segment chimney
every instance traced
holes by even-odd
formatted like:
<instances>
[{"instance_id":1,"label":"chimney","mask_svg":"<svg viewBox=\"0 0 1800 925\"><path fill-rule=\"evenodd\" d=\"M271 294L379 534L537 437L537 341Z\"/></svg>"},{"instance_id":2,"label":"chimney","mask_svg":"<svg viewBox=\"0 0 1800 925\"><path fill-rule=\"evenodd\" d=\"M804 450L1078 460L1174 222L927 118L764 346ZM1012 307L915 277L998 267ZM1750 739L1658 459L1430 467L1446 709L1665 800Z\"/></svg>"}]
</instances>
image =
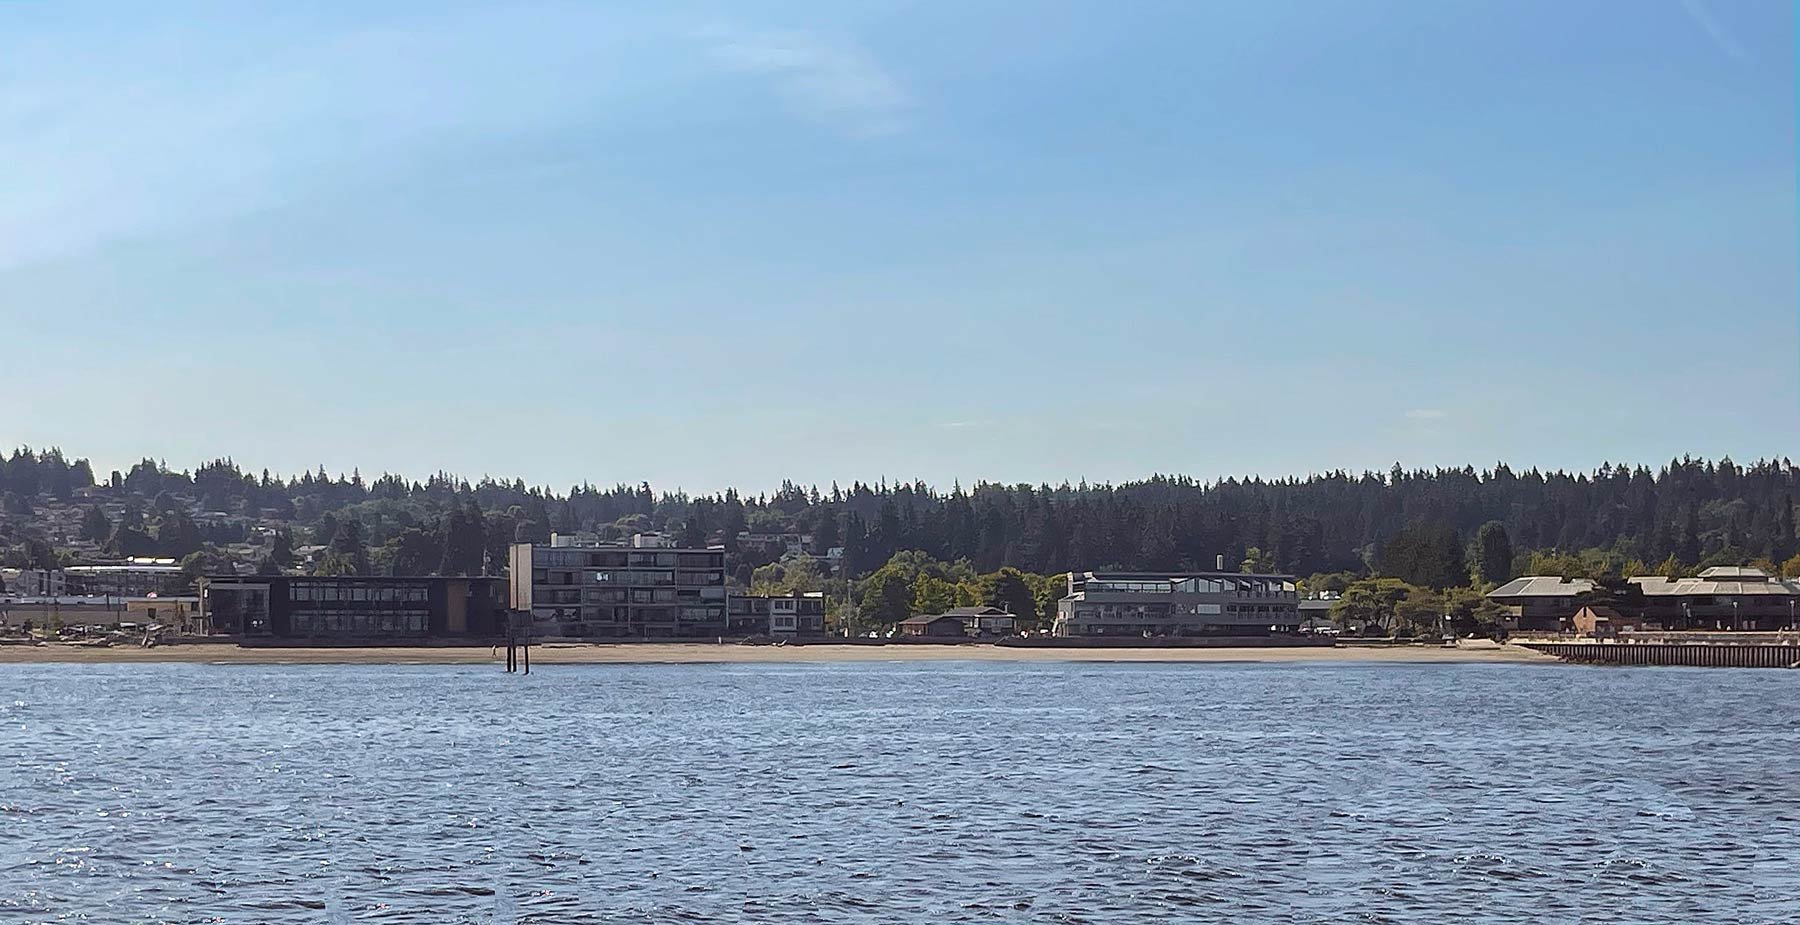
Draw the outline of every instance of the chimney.
<instances>
[{"instance_id":1,"label":"chimney","mask_svg":"<svg viewBox=\"0 0 1800 925\"><path fill-rule=\"evenodd\" d=\"M1225 570L1225 558L1223 554L1218 554L1216 557L1216 570L1221 572Z\"/></svg>"}]
</instances>

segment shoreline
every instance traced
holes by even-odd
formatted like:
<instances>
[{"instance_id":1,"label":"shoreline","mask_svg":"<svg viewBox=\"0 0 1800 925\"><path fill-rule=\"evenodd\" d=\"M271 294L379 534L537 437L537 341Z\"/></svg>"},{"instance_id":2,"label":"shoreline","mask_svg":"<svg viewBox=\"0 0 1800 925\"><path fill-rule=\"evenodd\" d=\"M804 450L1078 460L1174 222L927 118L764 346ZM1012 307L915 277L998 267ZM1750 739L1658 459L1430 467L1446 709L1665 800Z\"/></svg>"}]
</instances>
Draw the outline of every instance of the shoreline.
<instances>
[{"instance_id":1,"label":"shoreline","mask_svg":"<svg viewBox=\"0 0 1800 925\"><path fill-rule=\"evenodd\" d=\"M1377 663L1404 664L1561 663L1559 658L1511 645L1469 641L1454 648L1431 645L1366 647L1110 648L1044 648L995 646L991 644L933 645L826 645L755 646L704 643L544 644L530 647L533 665L624 664L840 664L862 662L986 661L999 662L1238 663ZM348 664L359 665L503 665L505 649L482 646L444 647L240 647L230 644L191 644L143 648L134 646L90 647L53 644L0 646L0 664L66 664L189 663L257 665Z\"/></svg>"}]
</instances>

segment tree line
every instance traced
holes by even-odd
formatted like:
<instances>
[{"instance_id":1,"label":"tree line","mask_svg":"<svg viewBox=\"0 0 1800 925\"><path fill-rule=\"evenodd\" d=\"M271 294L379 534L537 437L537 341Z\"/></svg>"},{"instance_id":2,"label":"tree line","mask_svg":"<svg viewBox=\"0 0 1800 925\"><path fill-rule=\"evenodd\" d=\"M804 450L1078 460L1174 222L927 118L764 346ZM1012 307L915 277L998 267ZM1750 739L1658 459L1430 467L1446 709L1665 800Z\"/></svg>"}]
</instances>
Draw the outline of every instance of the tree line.
<instances>
[{"instance_id":1,"label":"tree line","mask_svg":"<svg viewBox=\"0 0 1800 925\"><path fill-rule=\"evenodd\" d=\"M815 552L841 547L846 573L864 580L907 551L941 563L965 563L977 577L1008 569L1043 577L1077 569L1205 570L1223 555L1229 567L1314 575L1387 576L1430 590L1495 582L1529 572L1691 571L1709 565L1762 561L1779 569L1797 554L1793 502L1800 473L1787 458L1745 464L1683 457L1656 468L1607 464L1591 472L1458 468L1322 473L1301 478L1201 480L1163 475L1115 484L955 484L945 491L916 481L819 486L785 482L774 492L694 494L655 491L647 484L575 485L564 491L486 476L474 482L442 471L424 480L310 471L287 477L245 470L227 458L182 471L148 458L99 479L90 463L55 450L18 449L0 462L0 538L9 560L54 558L43 519L49 509L84 503L82 535L106 534L106 548L120 554L209 555L246 540L263 544L255 566L280 568L298 545L324 545L331 570L497 574L505 568L508 543L547 540L550 532L588 532L618 539L640 531L664 531L687 546L719 542L735 551L741 532L809 535ZM741 585L779 555L743 550L732 559ZM249 533L246 524L280 525L274 537ZM110 519L101 504L125 507Z\"/></svg>"}]
</instances>

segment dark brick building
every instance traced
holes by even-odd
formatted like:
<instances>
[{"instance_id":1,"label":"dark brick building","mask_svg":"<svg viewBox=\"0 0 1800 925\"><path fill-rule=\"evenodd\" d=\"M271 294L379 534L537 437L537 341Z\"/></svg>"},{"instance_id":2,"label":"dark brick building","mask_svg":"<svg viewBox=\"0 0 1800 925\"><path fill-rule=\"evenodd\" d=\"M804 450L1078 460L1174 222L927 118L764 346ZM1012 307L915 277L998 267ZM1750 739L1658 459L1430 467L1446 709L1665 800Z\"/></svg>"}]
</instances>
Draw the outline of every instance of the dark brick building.
<instances>
[{"instance_id":1,"label":"dark brick building","mask_svg":"<svg viewBox=\"0 0 1800 925\"><path fill-rule=\"evenodd\" d=\"M350 576L218 576L201 579L201 607L215 631L239 636L246 640L290 640L298 642L396 642L463 639L495 640L506 632L509 593L506 578Z\"/></svg>"}]
</instances>

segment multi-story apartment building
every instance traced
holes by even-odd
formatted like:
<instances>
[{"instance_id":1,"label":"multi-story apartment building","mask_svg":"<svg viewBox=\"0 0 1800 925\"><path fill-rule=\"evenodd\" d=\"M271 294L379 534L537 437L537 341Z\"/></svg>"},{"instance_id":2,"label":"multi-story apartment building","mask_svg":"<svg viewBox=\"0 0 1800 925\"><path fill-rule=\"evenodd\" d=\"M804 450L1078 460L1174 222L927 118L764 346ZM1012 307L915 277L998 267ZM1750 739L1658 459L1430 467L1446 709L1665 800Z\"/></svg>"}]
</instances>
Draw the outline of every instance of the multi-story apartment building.
<instances>
[{"instance_id":1,"label":"multi-story apartment building","mask_svg":"<svg viewBox=\"0 0 1800 925\"><path fill-rule=\"evenodd\" d=\"M1293 575L1215 572L1189 573L1070 572L1067 595L1059 601L1054 633L1063 636L1126 635L1150 636L1261 635L1296 632L1301 621Z\"/></svg>"},{"instance_id":2,"label":"multi-story apartment building","mask_svg":"<svg viewBox=\"0 0 1800 925\"><path fill-rule=\"evenodd\" d=\"M663 547L640 538L633 546L516 544L512 547L510 569L513 609L530 613L536 634L551 637L646 637L695 638L727 635L725 551L721 548L696 549Z\"/></svg>"},{"instance_id":3,"label":"multi-story apartment building","mask_svg":"<svg viewBox=\"0 0 1800 925\"><path fill-rule=\"evenodd\" d=\"M779 637L821 636L825 634L825 604L823 593L780 595L730 595L729 606L729 635L751 635L764 634Z\"/></svg>"}]
</instances>

